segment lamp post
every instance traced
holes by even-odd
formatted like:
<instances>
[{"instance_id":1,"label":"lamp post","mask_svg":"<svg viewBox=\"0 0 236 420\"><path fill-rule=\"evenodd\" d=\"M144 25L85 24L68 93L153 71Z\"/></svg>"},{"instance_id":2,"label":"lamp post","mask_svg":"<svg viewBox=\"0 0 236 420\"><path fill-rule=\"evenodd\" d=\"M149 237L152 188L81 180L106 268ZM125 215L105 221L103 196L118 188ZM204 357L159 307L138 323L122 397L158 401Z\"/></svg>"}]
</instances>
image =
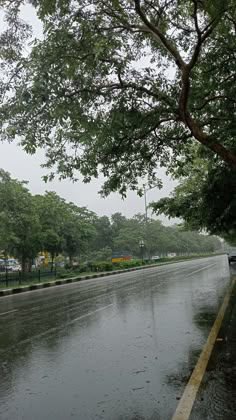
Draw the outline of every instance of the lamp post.
<instances>
[{"instance_id":1,"label":"lamp post","mask_svg":"<svg viewBox=\"0 0 236 420\"><path fill-rule=\"evenodd\" d=\"M140 239L139 244L141 252L142 262L143 264L143 256L144 242L145 241L141 240Z\"/></svg>"},{"instance_id":2,"label":"lamp post","mask_svg":"<svg viewBox=\"0 0 236 420\"><path fill-rule=\"evenodd\" d=\"M155 185L149 188L148 187L147 189L145 184L143 184L144 197L145 205L145 219L147 223L148 215L148 211L147 196L147 192L153 189L158 187L158 184Z\"/></svg>"},{"instance_id":3,"label":"lamp post","mask_svg":"<svg viewBox=\"0 0 236 420\"><path fill-rule=\"evenodd\" d=\"M153 185L155 186L146 189L146 185L144 183L143 185L144 196L145 208L145 225L146 237L147 247L148 257L150 260L150 252L148 244L148 234L147 230L148 226L148 211L147 196L147 192L159 186L157 185Z\"/></svg>"}]
</instances>

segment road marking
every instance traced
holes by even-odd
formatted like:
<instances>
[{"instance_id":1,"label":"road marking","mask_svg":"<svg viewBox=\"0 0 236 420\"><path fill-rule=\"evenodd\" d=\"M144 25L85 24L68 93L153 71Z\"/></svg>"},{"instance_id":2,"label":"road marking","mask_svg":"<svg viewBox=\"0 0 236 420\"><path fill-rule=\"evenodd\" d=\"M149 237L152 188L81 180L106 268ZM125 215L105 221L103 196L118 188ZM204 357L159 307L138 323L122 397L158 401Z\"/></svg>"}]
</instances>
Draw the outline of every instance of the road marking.
<instances>
[{"instance_id":1,"label":"road marking","mask_svg":"<svg viewBox=\"0 0 236 420\"><path fill-rule=\"evenodd\" d=\"M12 311L3 312L5 313L0 313L0 316L5 316L3 315L9 314L15 312L17 312L17 310L10 310Z\"/></svg>"},{"instance_id":2,"label":"road marking","mask_svg":"<svg viewBox=\"0 0 236 420\"><path fill-rule=\"evenodd\" d=\"M215 344L215 342L221 326L231 294L236 283L236 277L235 277L225 296L224 300L218 314L210 333L201 353L197 363L189 380L187 384L181 399L178 405L172 420L187 420L189 419L196 396L206 370L208 363L210 357Z\"/></svg>"},{"instance_id":3,"label":"road marking","mask_svg":"<svg viewBox=\"0 0 236 420\"><path fill-rule=\"evenodd\" d=\"M53 327L41 333L37 334L33 336L20 341L16 344L20 344L20 345L28 343L32 341L33 340L41 338L48 335L50 333L54 332L54 331L59 329L59 330L63 328L59 327ZM70 325L76 322L81 319L85 318L105 309L114 305L115 304L110 304L103 307L99 308L98 309L83 315L72 320L64 323L64 325ZM4 354L4 352L0 351L0 354Z\"/></svg>"},{"instance_id":4,"label":"road marking","mask_svg":"<svg viewBox=\"0 0 236 420\"><path fill-rule=\"evenodd\" d=\"M187 277L192 275L203 270L207 269L208 268L216 265L216 263L212 264L211 264L202 268L198 270L196 270L185 276Z\"/></svg>"},{"instance_id":5,"label":"road marking","mask_svg":"<svg viewBox=\"0 0 236 420\"><path fill-rule=\"evenodd\" d=\"M113 306L115 304L111 304L107 305L101 308L99 308L93 311L76 318L68 322L66 322L66 325L71 324L75 322L88 316L90 316L109 307Z\"/></svg>"},{"instance_id":6,"label":"road marking","mask_svg":"<svg viewBox=\"0 0 236 420\"><path fill-rule=\"evenodd\" d=\"M162 284L166 283L166 281L162 281L162 282L156 285L151 287L152 289L160 287Z\"/></svg>"}]
</instances>

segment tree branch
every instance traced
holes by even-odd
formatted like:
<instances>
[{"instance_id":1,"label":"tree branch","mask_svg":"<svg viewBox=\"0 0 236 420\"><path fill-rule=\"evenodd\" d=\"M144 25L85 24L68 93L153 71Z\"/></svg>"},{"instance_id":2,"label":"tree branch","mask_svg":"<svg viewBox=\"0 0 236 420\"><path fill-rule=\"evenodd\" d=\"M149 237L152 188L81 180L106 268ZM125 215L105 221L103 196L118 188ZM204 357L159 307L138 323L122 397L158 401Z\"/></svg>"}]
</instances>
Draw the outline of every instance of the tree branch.
<instances>
[{"instance_id":1,"label":"tree branch","mask_svg":"<svg viewBox=\"0 0 236 420\"><path fill-rule=\"evenodd\" d=\"M229 101L233 103L236 103L236 100L233 99L228 97L229 96L223 95L217 95L215 96L210 98L206 100L205 101L200 107L193 108L194 111L199 111L203 109L208 103L221 99L224 99Z\"/></svg>"},{"instance_id":2,"label":"tree branch","mask_svg":"<svg viewBox=\"0 0 236 420\"><path fill-rule=\"evenodd\" d=\"M159 42L160 40L162 44L175 60L175 61L177 65L181 70L185 65L185 64L179 52L176 47L171 43L159 29L158 27L151 23L147 17L142 10L140 3L140 0L134 0L135 6L135 10L143 22L153 35Z\"/></svg>"},{"instance_id":3,"label":"tree branch","mask_svg":"<svg viewBox=\"0 0 236 420\"><path fill-rule=\"evenodd\" d=\"M190 69L191 70L194 66L196 63L200 53L202 42L202 38L201 33L198 22L198 2L197 0L193 0L194 5L193 20L194 18L195 27L197 34L197 43L195 47L194 52L190 61L188 65Z\"/></svg>"},{"instance_id":4,"label":"tree branch","mask_svg":"<svg viewBox=\"0 0 236 420\"><path fill-rule=\"evenodd\" d=\"M228 150L221 144L217 142L217 140L213 138L203 131L197 123L191 116L188 112L185 118L186 124L190 130L193 136L202 144L211 150L219 156L226 162L235 170L236 170L236 155L232 153Z\"/></svg>"}]
</instances>

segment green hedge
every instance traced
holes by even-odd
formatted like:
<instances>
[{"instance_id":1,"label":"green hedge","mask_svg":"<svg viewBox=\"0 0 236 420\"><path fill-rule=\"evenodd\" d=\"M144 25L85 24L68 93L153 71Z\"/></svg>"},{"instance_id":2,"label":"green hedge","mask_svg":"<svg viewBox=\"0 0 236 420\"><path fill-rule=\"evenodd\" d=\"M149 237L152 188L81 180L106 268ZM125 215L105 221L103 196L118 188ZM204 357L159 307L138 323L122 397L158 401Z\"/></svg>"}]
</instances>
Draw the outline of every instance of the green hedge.
<instances>
[{"instance_id":1,"label":"green hedge","mask_svg":"<svg viewBox=\"0 0 236 420\"><path fill-rule=\"evenodd\" d=\"M113 268L114 270L119 269L125 269L132 268L144 265L146 264L146 262L141 260L142 259L134 259L132 260L126 260L121 262L115 263L113 264Z\"/></svg>"},{"instance_id":2,"label":"green hedge","mask_svg":"<svg viewBox=\"0 0 236 420\"><path fill-rule=\"evenodd\" d=\"M138 267L143 265L152 264L158 265L159 263L168 262L172 262L180 260L187 260L196 257L200 258L215 255L213 254L194 254L196 255L182 256L177 256L172 258L164 257L166 258L161 258L157 260L147 260L143 261L139 259L128 260L117 263L113 263L105 261L97 261L89 262L85 264L81 264L79 268L73 269L62 269L58 270L57 274L57 278L68 278L78 276L82 273L88 272L91 273L107 272Z\"/></svg>"},{"instance_id":3,"label":"green hedge","mask_svg":"<svg viewBox=\"0 0 236 420\"><path fill-rule=\"evenodd\" d=\"M98 272L102 272L111 271L113 270L113 266L111 262L103 261L93 261L95 262L88 263L87 266L87 271Z\"/></svg>"}]
</instances>

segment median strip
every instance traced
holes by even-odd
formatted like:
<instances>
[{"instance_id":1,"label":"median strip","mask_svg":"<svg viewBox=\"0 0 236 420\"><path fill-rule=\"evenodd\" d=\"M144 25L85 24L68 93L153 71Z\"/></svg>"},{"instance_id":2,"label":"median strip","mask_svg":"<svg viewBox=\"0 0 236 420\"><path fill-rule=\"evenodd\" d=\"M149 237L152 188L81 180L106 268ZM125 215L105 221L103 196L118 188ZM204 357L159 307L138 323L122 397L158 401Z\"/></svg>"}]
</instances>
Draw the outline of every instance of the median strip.
<instances>
[{"instance_id":1,"label":"median strip","mask_svg":"<svg viewBox=\"0 0 236 420\"><path fill-rule=\"evenodd\" d=\"M201 353L197 363L189 380L187 384L181 399L178 405L172 420L188 420L190 416L195 399L203 378L213 349L225 314L230 298L231 294L236 283L236 276L228 289L223 302L213 326L206 342Z\"/></svg>"},{"instance_id":2,"label":"median strip","mask_svg":"<svg viewBox=\"0 0 236 420\"><path fill-rule=\"evenodd\" d=\"M24 285L9 289L0 289L0 297L6 297L10 295L34 291L45 288L59 286L77 282L84 280L88 280L97 278L101 278L107 276L111 276L120 274L130 272L152 268L157 268L163 266L186 262L190 261L219 256L220 255L214 255L210 256L193 257L187 259L170 261L156 264L145 265L131 268L101 273L94 274L86 276L81 276L73 277L65 279L56 279L58 280L43 283L43 282L28 285Z\"/></svg>"}]
</instances>

